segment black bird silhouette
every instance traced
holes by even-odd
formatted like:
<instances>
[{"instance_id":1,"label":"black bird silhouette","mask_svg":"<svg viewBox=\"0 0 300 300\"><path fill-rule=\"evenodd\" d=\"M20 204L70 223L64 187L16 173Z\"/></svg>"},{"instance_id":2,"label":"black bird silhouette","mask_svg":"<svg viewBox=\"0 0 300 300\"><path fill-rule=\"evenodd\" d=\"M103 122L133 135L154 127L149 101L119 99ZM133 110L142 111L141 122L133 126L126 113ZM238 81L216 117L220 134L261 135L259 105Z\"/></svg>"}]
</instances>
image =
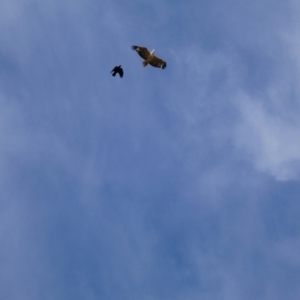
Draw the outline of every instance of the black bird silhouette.
<instances>
[{"instance_id":1,"label":"black bird silhouette","mask_svg":"<svg viewBox=\"0 0 300 300\"><path fill-rule=\"evenodd\" d=\"M116 76L117 72L122 79L124 73L122 68L121 65L119 66L115 66L113 70L111 71L112 75L112 76Z\"/></svg>"}]
</instances>

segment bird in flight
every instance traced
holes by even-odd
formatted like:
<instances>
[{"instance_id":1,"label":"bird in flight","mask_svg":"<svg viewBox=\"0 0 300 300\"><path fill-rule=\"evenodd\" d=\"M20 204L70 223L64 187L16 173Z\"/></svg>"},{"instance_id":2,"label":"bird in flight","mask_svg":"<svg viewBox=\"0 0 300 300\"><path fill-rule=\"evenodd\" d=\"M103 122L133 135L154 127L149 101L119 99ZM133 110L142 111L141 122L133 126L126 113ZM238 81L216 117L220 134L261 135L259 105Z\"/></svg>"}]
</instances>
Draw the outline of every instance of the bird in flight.
<instances>
[{"instance_id":1,"label":"bird in flight","mask_svg":"<svg viewBox=\"0 0 300 300\"><path fill-rule=\"evenodd\" d=\"M137 52L144 60L142 63L145 68L148 64L149 64L154 67L165 69L167 65L166 62L159 58L154 55L155 49L153 49L150 53L146 47L134 46L130 47Z\"/></svg>"},{"instance_id":2,"label":"bird in flight","mask_svg":"<svg viewBox=\"0 0 300 300\"><path fill-rule=\"evenodd\" d=\"M112 76L116 76L116 74L120 74L118 75L122 78L124 73L122 68L121 65L119 66L115 66L113 70L111 71L112 75Z\"/></svg>"}]
</instances>

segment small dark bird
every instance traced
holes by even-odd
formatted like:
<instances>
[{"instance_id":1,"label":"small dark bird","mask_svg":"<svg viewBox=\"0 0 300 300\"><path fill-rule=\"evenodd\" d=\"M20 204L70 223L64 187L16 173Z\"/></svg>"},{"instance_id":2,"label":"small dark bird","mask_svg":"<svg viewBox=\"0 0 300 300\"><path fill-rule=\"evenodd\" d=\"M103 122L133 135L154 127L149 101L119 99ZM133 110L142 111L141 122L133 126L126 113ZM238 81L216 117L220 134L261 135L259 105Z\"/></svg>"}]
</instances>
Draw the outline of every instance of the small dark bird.
<instances>
[{"instance_id":1,"label":"small dark bird","mask_svg":"<svg viewBox=\"0 0 300 300\"><path fill-rule=\"evenodd\" d=\"M112 75L112 76L116 76L117 72L122 79L124 73L122 68L121 65L119 66L115 66L113 70L111 71Z\"/></svg>"}]
</instances>

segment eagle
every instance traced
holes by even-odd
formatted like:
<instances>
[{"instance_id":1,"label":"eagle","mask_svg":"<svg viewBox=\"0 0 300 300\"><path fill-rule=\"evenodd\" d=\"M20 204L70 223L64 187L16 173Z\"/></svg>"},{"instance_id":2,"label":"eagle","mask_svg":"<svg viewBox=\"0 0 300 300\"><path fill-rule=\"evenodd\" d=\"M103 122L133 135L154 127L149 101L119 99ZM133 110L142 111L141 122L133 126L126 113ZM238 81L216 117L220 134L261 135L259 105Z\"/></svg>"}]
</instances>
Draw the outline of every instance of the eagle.
<instances>
[{"instance_id":1,"label":"eagle","mask_svg":"<svg viewBox=\"0 0 300 300\"><path fill-rule=\"evenodd\" d=\"M119 66L115 66L113 70L111 71L112 75L112 76L116 76L117 72L122 79L124 73L122 68L121 65Z\"/></svg>"},{"instance_id":2,"label":"eagle","mask_svg":"<svg viewBox=\"0 0 300 300\"><path fill-rule=\"evenodd\" d=\"M137 52L144 60L142 64L145 67L149 64L154 67L165 69L167 65L166 62L159 58L154 55L155 49L153 49L150 53L146 47L134 46L130 47Z\"/></svg>"}]
</instances>

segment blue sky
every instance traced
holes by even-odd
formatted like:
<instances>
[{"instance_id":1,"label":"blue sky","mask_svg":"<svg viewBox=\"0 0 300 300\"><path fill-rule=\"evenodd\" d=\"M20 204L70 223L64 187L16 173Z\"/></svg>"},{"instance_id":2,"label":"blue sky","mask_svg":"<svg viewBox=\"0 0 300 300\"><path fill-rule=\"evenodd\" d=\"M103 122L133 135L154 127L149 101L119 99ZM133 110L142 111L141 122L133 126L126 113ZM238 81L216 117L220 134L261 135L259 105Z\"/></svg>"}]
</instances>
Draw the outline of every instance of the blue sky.
<instances>
[{"instance_id":1,"label":"blue sky","mask_svg":"<svg viewBox=\"0 0 300 300\"><path fill-rule=\"evenodd\" d=\"M0 232L0 299L14 300L67 299L181 300L298 299L300 294L300 184L300 92L298 83L300 79L300 5L298 1L239 0L191 1L120 1L72 0L46 1L2 0L0 4L1 41L0 46ZM165 70L142 66L142 59L130 49L131 45L147 46L168 63ZM125 78L111 77L110 72L113 67L122 64Z\"/></svg>"}]
</instances>

